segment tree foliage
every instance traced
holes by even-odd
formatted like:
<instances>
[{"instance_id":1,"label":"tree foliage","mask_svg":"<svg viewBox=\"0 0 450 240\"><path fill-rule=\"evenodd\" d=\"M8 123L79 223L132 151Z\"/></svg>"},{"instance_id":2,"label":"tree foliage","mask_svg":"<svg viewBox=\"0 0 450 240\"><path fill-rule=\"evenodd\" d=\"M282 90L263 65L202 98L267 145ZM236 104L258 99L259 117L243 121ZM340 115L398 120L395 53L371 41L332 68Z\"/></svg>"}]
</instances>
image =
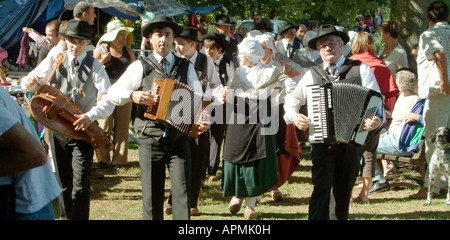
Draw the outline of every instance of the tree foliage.
<instances>
[{"instance_id":1,"label":"tree foliage","mask_svg":"<svg viewBox=\"0 0 450 240\"><path fill-rule=\"evenodd\" d=\"M289 21L298 24L302 19L315 20L321 23L331 23L344 26L348 25L353 26L355 23L354 17L358 14L376 13L379 6L384 6L388 5L387 0L338 0L334 1L324 0L245 0L241 1L227 0L218 1L216 0L180 0L179 2L192 6L203 6L221 4L228 10L228 14L235 17L239 20L250 19L256 14L260 14L264 17Z\"/></svg>"}]
</instances>

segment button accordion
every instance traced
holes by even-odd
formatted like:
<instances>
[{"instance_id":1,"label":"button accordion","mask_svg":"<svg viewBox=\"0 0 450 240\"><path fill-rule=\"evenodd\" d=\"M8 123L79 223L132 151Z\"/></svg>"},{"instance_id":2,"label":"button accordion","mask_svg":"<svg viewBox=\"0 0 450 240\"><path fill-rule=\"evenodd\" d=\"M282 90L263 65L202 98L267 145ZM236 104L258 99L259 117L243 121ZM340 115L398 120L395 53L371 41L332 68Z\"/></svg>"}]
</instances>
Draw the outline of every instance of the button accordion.
<instances>
[{"instance_id":1,"label":"button accordion","mask_svg":"<svg viewBox=\"0 0 450 240\"><path fill-rule=\"evenodd\" d=\"M144 115L147 118L153 120L158 120L166 123L184 133L194 138L198 137L200 133L197 130L197 124L203 119L207 119L207 114L205 108L210 102L208 101L203 101L203 97L202 94L195 92L192 88L185 84L169 78L163 79L157 78L152 81L151 93L154 97L154 104L148 106Z\"/></svg>"},{"instance_id":2,"label":"button accordion","mask_svg":"<svg viewBox=\"0 0 450 240\"><path fill-rule=\"evenodd\" d=\"M364 125L364 119L374 116L377 111L382 105L382 96L379 92L354 84L334 82L336 83L326 83L307 86L307 102L308 116L311 120L309 128L309 140L311 144L318 143L330 143L337 142L362 146L364 145L368 132L363 129Z\"/></svg>"}]
</instances>

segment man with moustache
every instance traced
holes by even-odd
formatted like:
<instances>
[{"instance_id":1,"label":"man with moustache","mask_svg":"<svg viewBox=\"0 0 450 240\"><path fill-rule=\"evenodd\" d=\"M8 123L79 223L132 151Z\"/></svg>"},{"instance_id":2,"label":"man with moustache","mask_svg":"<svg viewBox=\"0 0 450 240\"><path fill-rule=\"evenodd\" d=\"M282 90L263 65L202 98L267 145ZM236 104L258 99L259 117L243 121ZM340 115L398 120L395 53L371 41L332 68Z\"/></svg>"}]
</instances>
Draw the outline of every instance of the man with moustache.
<instances>
[{"instance_id":1,"label":"man with moustache","mask_svg":"<svg viewBox=\"0 0 450 240\"><path fill-rule=\"evenodd\" d=\"M191 157L190 144L190 138L180 131L163 122L150 120L143 115L148 107L154 103L154 97L151 93L152 79L168 77L188 85L198 93L202 93L202 86L192 64L185 58L178 57L171 51L175 37L182 33L182 28L168 17L158 15L143 27L143 36L149 39L153 49L147 58L133 62L115 84L108 91L109 98L114 104L122 105L132 101L138 105L137 113L133 128L138 132L139 160L141 172L143 207L143 218L147 220L164 220L163 210L165 194L164 190L166 166L168 167L171 184L173 215L173 220L190 220L190 214ZM208 129L200 127L199 131L203 132Z\"/></svg>"},{"instance_id":2,"label":"man with moustache","mask_svg":"<svg viewBox=\"0 0 450 240\"><path fill-rule=\"evenodd\" d=\"M352 190L358 174L360 161L363 153L363 148L358 148L350 144L336 143L332 144L328 143L322 143L318 144L313 144L311 155L313 165L312 170L312 177L314 188L310 201L309 208L309 219L313 220L330 219L330 213L335 213L336 217L341 220L348 219L349 206ZM300 106L305 105L307 97L306 86L314 84L337 81L357 84L376 91L380 91L374 75L370 68L365 64L359 61L352 61L346 60L342 53L343 46L349 41L348 35L342 32L337 31L333 25L328 24L319 27L317 37L312 39L308 43L309 47L316 50L319 50L323 63L317 66L316 70L324 74L319 74L312 69L307 72L294 90L286 96L284 108L286 112L284 118L288 124L292 123L301 130L306 130L311 121L308 117L299 112ZM381 112L380 115L365 119L365 124L364 129L372 131L379 128L382 125ZM337 206L330 208L330 201L331 189ZM350 67L343 70L348 64Z\"/></svg>"}]
</instances>

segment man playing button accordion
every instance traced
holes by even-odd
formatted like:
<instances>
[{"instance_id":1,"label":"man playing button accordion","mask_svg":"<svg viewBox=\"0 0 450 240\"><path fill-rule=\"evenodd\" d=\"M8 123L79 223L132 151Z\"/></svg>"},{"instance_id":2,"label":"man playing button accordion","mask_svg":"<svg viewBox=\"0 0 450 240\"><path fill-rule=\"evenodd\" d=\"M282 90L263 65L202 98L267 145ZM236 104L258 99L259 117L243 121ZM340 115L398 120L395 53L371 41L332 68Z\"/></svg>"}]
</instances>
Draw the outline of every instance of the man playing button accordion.
<instances>
[{"instance_id":1,"label":"man playing button accordion","mask_svg":"<svg viewBox=\"0 0 450 240\"><path fill-rule=\"evenodd\" d=\"M164 190L166 166L168 166L171 185L173 211L173 220L190 220L190 206L189 202L190 190L190 171L191 163L190 140L189 136L163 121L151 120L145 116L149 106L153 106L161 99L155 99L155 94L151 92L154 79L173 79L190 87L197 93L202 93L202 85L198 78L193 66L187 59L178 57L171 51L173 46L174 38L182 32L182 28L168 17L158 15L143 27L143 36L149 39L153 50L147 57L131 64L120 78L108 91L108 97L119 106L131 101L138 105L134 126L139 135L137 141L139 148L139 160L141 172L143 207L143 218L147 220L164 220L163 209L165 194ZM202 125L198 131L203 132L207 130L207 126ZM189 109L192 103L188 102Z\"/></svg>"}]
</instances>

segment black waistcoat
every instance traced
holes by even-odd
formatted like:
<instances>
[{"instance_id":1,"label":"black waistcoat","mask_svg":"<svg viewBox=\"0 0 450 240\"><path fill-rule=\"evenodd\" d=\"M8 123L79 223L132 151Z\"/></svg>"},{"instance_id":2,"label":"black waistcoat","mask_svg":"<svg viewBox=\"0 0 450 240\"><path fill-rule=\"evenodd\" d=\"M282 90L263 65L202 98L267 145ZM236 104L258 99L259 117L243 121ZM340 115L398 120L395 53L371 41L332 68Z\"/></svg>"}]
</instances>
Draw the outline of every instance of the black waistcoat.
<instances>
[{"instance_id":1,"label":"black waistcoat","mask_svg":"<svg viewBox=\"0 0 450 240\"><path fill-rule=\"evenodd\" d=\"M340 82L351 83L359 85L362 85L362 82L360 74L360 69L361 61L356 60L352 60L346 59L344 63L338 70L338 81ZM311 71L315 84L319 83L323 83L333 81L335 80L328 77L323 69L323 63L320 64L315 66L311 68Z\"/></svg>"},{"instance_id":2,"label":"black waistcoat","mask_svg":"<svg viewBox=\"0 0 450 240\"><path fill-rule=\"evenodd\" d=\"M154 121L149 119L144 116L147 106L143 105L137 105L136 116L135 120L134 125L135 130L139 133L143 131L142 135L150 136L158 140L163 136L165 129L166 131L167 124L159 121ZM144 91L150 91L154 78L165 78L153 69L157 66L159 69L159 65L157 61L154 57L152 53L150 53L146 60L142 59L140 60L143 67L143 79L139 90ZM189 66L190 62L186 59L175 56L175 63L174 67L170 71L169 76L174 79L180 82L187 84L187 78ZM188 136L174 128L170 128L169 132L169 137L174 141L183 136ZM152 65L147 62L148 60L153 62L156 65Z\"/></svg>"}]
</instances>

